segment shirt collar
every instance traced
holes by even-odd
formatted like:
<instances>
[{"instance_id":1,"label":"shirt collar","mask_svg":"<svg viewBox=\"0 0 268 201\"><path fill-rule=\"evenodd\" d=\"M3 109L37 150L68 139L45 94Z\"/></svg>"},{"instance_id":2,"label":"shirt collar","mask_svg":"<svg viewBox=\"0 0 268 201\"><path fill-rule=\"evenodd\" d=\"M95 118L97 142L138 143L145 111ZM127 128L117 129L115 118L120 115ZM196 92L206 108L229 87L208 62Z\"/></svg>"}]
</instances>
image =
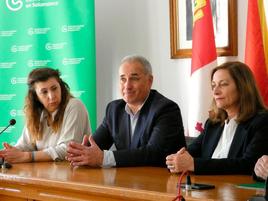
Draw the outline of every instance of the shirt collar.
<instances>
[{"instance_id":1,"label":"shirt collar","mask_svg":"<svg viewBox=\"0 0 268 201\"><path fill-rule=\"evenodd\" d=\"M140 113L140 111L147 100L150 94L150 92L144 101L135 114L133 113L127 103L126 102L125 108L125 112L126 110L127 114L131 115L135 115Z\"/></svg>"},{"instance_id":2,"label":"shirt collar","mask_svg":"<svg viewBox=\"0 0 268 201\"><path fill-rule=\"evenodd\" d=\"M43 110L40 117L40 122L41 122L46 119L47 119L49 115L47 111L45 110ZM55 115L57 114L58 110L58 109L54 111L51 116L52 117L52 121L54 121Z\"/></svg>"},{"instance_id":3,"label":"shirt collar","mask_svg":"<svg viewBox=\"0 0 268 201\"><path fill-rule=\"evenodd\" d=\"M225 125L230 124L228 123L233 124L237 124L236 120L237 118L237 116L232 117L234 118L228 119L229 118L225 119Z\"/></svg>"}]
</instances>

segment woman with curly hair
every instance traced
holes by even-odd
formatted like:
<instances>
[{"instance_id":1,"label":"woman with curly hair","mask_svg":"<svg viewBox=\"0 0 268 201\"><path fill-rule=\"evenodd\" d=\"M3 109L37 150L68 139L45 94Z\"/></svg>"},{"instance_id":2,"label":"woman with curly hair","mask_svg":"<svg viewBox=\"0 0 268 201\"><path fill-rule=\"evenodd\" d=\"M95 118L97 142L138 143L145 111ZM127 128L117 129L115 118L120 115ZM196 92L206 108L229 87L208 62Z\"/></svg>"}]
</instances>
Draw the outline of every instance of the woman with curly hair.
<instances>
[{"instance_id":1,"label":"woman with curly hair","mask_svg":"<svg viewBox=\"0 0 268 201\"><path fill-rule=\"evenodd\" d=\"M28 93L25 100L25 108L26 123L21 136L14 147L7 143L3 143L4 149L0 151L0 157L4 158L4 160L10 163L30 162L39 161L53 161L64 160L66 153L66 147L69 141L82 142L83 135L91 133L90 125L87 110L81 101L73 97L70 93L68 85L60 78L60 71L50 68L38 68L31 71L28 77Z\"/></svg>"}]
</instances>

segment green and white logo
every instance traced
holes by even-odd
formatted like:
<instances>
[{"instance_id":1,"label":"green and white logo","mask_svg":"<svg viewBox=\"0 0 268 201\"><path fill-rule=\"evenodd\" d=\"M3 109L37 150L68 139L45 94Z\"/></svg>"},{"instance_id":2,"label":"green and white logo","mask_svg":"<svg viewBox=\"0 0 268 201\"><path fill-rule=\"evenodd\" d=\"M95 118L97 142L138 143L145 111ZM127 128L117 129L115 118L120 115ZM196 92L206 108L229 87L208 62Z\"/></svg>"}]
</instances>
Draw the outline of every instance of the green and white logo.
<instances>
[{"instance_id":1,"label":"green and white logo","mask_svg":"<svg viewBox=\"0 0 268 201\"><path fill-rule=\"evenodd\" d=\"M8 9L12 11L16 11L20 10L23 6L23 1L21 0L6 0L6 5Z\"/></svg>"},{"instance_id":2,"label":"green and white logo","mask_svg":"<svg viewBox=\"0 0 268 201\"><path fill-rule=\"evenodd\" d=\"M17 123L8 130L0 135L0 149L4 140L14 144L21 133L24 123L25 116L23 112L24 102L27 90L27 77L29 72L35 68L47 66L61 70L62 78L67 82L73 95L81 99L86 106L88 110L93 131L95 130L96 124L96 84L95 37L94 0L4 0L0 2L1 15L0 20L0 120L0 127L5 127L12 118L16 119Z\"/></svg>"}]
</instances>

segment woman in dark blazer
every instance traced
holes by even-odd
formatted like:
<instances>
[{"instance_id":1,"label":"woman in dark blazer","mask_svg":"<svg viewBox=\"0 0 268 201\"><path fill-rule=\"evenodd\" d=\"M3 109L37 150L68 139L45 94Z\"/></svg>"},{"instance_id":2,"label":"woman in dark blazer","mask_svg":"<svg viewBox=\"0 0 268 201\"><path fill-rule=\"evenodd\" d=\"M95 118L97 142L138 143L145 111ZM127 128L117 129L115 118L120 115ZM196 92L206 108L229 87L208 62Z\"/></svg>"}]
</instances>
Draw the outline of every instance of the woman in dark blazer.
<instances>
[{"instance_id":1,"label":"woman in dark blazer","mask_svg":"<svg viewBox=\"0 0 268 201\"><path fill-rule=\"evenodd\" d=\"M248 66L240 62L227 62L213 69L211 76L211 85L213 93L213 98L211 110L203 132L186 148L180 149L177 153L167 156L166 161L166 165L172 173L192 171L196 174L250 174L254 171L254 166L258 158L264 154L268 154L268 114L265 106L257 88L253 75Z\"/></svg>"}]
</instances>

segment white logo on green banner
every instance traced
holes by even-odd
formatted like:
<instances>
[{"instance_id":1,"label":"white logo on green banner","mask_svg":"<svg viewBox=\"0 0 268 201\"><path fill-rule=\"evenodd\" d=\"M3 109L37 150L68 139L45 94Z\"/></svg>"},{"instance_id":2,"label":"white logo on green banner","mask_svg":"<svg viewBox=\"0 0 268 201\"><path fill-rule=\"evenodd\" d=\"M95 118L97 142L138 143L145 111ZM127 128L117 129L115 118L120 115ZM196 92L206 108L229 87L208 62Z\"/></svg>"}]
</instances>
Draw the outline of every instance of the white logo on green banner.
<instances>
[{"instance_id":1,"label":"white logo on green banner","mask_svg":"<svg viewBox=\"0 0 268 201\"><path fill-rule=\"evenodd\" d=\"M7 6L9 10L13 11L17 11L21 9L23 5L23 4L22 0L6 0L6 6Z\"/></svg>"},{"instance_id":2,"label":"white logo on green banner","mask_svg":"<svg viewBox=\"0 0 268 201\"><path fill-rule=\"evenodd\" d=\"M62 79L66 81L70 87L72 94L82 100L87 107L90 117L92 129L95 130L96 126L96 89L95 44L94 0L5 0L0 2L1 17L0 20L0 115L0 129L8 125L10 119L15 118L17 122L15 126L13 126L0 135L0 149L4 141L14 144L20 135L24 124L24 114L23 112L24 100L27 90L27 77L29 72L35 68L49 66L60 70L62 74Z\"/></svg>"}]
</instances>

